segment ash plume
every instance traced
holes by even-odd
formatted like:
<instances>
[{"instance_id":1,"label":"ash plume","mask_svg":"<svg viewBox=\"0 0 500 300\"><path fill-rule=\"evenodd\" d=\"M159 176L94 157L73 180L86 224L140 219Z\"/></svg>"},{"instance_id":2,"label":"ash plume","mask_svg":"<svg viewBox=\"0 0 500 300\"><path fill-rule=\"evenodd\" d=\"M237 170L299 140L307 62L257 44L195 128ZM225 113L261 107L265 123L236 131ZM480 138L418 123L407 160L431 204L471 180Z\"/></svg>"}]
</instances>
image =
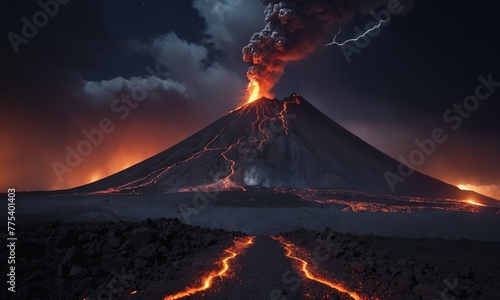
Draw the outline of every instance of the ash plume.
<instances>
[{"instance_id":1,"label":"ash plume","mask_svg":"<svg viewBox=\"0 0 500 300\"><path fill-rule=\"evenodd\" d=\"M373 9L386 1L380 0L290 0L286 1L272 0L262 0L266 6L264 10L266 25L263 29L252 36L248 45L243 48L243 60L250 64L247 74L248 79L252 82L258 82L262 95L268 96L271 89L279 79L289 61L300 60L317 49L324 41L334 25L350 20L357 11L367 11Z\"/></svg>"}]
</instances>

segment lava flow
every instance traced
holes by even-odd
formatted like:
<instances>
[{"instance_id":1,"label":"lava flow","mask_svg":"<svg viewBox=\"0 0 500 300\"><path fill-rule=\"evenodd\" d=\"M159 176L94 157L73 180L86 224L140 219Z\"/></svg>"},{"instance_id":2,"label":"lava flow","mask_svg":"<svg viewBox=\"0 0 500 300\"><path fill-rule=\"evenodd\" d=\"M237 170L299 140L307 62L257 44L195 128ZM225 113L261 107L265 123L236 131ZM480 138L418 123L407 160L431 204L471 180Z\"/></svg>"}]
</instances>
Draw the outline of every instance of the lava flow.
<instances>
[{"instance_id":1,"label":"lava flow","mask_svg":"<svg viewBox=\"0 0 500 300\"><path fill-rule=\"evenodd\" d=\"M293 259L297 261L301 264L300 270L304 275L308 279L318 282L338 291L343 293L347 293L351 297L356 300L360 300L363 298L355 292L347 290L342 284L336 283L330 281L317 275L311 273L308 268L309 263L305 260L299 257L297 253L297 248L293 243L288 242L284 237L273 237L273 239L281 243L286 251L287 251L286 256Z\"/></svg>"},{"instance_id":2,"label":"lava flow","mask_svg":"<svg viewBox=\"0 0 500 300\"><path fill-rule=\"evenodd\" d=\"M133 181L118 187L114 189L110 189L105 191L101 191L94 194L102 194L119 192L125 190L130 190L146 186L151 184L155 184L161 177L174 167L187 162L194 160L198 158L204 154L210 151L220 151L225 150L220 154L225 160L231 163L231 170L233 170L234 162L226 158L225 154L236 146L239 143L233 144L226 148L224 147L220 148L209 148L212 143L214 143L224 130L225 130L225 126L223 129L219 131L215 137L210 140L204 147L204 149L195 153L191 155L187 158L181 161L177 162L162 169L159 169L149 174L142 178ZM232 172L230 175L223 179L223 181L227 181L230 176L232 176Z\"/></svg>"},{"instance_id":3,"label":"lava flow","mask_svg":"<svg viewBox=\"0 0 500 300\"><path fill-rule=\"evenodd\" d=\"M227 147L211 149L207 147L198 154L192 155L197 159L204 151L221 150L220 156L229 164L228 173L223 178L212 183L195 186L181 188L176 191L180 192L204 192L206 191L238 189L242 191L246 191L245 187L232 179L233 175L237 174L236 165L243 158L248 159L248 151L261 152L267 143L268 145L276 135L278 127L272 123L278 120L282 127L279 129L284 131L285 135L289 134L288 121L287 101L283 101L283 105L281 109L276 101L272 101L276 107L272 109L268 106L262 106L258 105L254 106L250 103L245 104L239 108L238 114L244 114L255 113L255 119L248 128L245 135L241 137L234 143ZM301 103L296 100L290 103ZM239 151L235 156L233 151ZM238 149L241 145L244 150ZM230 157L231 150L233 158ZM241 178L241 173L237 175Z\"/></svg>"},{"instance_id":4,"label":"lava flow","mask_svg":"<svg viewBox=\"0 0 500 300\"><path fill-rule=\"evenodd\" d=\"M245 170L241 170L239 163L244 159L249 162L257 153L247 153L251 151L264 153L265 147L273 142L274 138L289 134L288 119L292 117L288 113L289 104L300 104L299 95L295 94L281 101L260 96L268 94L266 82L250 81L248 92L248 102L237 109L234 118L238 116L252 121L241 136L230 137L232 143L227 142L230 133L233 125L227 125L221 128L213 136L204 146L176 161L153 169L148 173L144 172L141 177L111 188L103 189L93 192L92 194L139 193L151 186L162 185L171 177L177 169L188 163L196 164L192 161L204 160L203 156L208 153L217 153L224 164L217 160L213 167L227 166L227 170L217 172L216 176L204 181L201 185L197 183L191 186L173 187L168 191L185 192L191 192L216 190L221 191L236 189L246 191L243 180ZM262 97L257 100L263 103L254 103L255 97Z\"/></svg>"},{"instance_id":5,"label":"lava flow","mask_svg":"<svg viewBox=\"0 0 500 300\"><path fill-rule=\"evenodd\" d=\"M213 271L202 277L200 284L197 286L187 288L183 291L172 295L168 295L164 297L164 300L180 299L184 297L190 296L199 292L207 290L211 288L213 284L213 280L217 277L227 276L227 274L230 269L229 261L233 259L254 243L255 236L243 238L235 238L233 246L225 250L226 255L220 261L222 265L218 271Z\"/></svg>"}]
</instances>

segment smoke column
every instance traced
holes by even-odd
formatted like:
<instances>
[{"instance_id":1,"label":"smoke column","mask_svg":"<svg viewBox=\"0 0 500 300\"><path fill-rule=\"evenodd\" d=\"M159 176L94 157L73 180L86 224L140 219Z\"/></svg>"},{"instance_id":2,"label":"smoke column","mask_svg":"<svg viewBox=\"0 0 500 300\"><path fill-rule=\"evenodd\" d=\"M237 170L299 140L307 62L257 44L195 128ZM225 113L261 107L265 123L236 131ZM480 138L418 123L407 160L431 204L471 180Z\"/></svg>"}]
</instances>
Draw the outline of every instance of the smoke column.
<instances>
[{"instance_id":1,"label":"smoke column","mask_svg":"<svg viewBox=\"0 0 500 300\"><path fill-rule=\"evenodd\" d=\"M323 43L335 24L344 22L350 19L355 12L374 8L385 1L349 0L290 0L286 1L272 0L262 0L266 6L264 10L266 25L263 29L252 36L248 45L243 48L243 60L251 65L246 75L250 81L248 88L249 103L262 96L271 97L270 91L280 78L288 62L301 59L313 52Z\"/></svg>"}]
</instances>

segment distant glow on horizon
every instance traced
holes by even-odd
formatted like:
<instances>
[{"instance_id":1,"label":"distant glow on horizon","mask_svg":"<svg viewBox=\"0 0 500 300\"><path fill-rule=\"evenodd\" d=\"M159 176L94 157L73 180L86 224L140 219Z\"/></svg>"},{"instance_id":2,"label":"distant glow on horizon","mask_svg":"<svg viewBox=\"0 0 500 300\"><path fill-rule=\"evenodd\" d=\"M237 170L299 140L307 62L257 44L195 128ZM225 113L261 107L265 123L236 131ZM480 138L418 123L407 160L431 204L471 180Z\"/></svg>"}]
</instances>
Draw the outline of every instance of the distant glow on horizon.
<instances>
[{"instance_id":1,"label":"distant glow on horizon","mask_svg":"<svg viewBox=\"0 0 500 300\"><path fill-rule=\"evenodd\" d=\"M116 155L112 156L98 153L90 159L88 164L83 164L75 169L71 174L63 174L63 181L59 182L56 176L53 176L54 180L46 190L53 190L68 189L92 183L117 173L130 167L160 152L165 146L158 146L152 143L148 144L152 146L140 148L142 144L138 143L138 145L131 145L129 148L121 147L116 151ZM106 157L102 160L99 160L99 157Z\"/></svg>"},{"instance_id":2,"label":"distant glow on horizon","mask_svg":"<svg viewBox=\"0 0 500 300\"><path fill-rule=\"evenodd\" d=\"M494 199L500 200L500 185L481 185L463 184L460 184L456 185L459 189L464 190L473 191L489 197L496 198Z\"/></svg>"},{"instance_id":3,"label":"distant glow on horizon","mask_svg":"<svg viewBox=\"0 0 500 300\"><path fill-rule=\"evenodd\" d=\"M478 206L487 207L487 205L482 204L473 200L469 199L470 200L463 201L469 204L475 205Z\"/></svg>"},{"instance_id":4,"label":"distant glow on horizon","mask_svg":"<svg viewBox=\"0 0 500 300\"><path fill-rule=\"evenodd\" d=\"M126 157L122 158L122 159L110 164L111 164L113 170L111 174L107 174L100 169L95 170L97 171L92 172L88 179L84 180L84 184L87 184L95 182L101 179L126 169L135 164L143 160L140 159L140 158L135 161L127 158Z\"/></svg>"}]
</instances>

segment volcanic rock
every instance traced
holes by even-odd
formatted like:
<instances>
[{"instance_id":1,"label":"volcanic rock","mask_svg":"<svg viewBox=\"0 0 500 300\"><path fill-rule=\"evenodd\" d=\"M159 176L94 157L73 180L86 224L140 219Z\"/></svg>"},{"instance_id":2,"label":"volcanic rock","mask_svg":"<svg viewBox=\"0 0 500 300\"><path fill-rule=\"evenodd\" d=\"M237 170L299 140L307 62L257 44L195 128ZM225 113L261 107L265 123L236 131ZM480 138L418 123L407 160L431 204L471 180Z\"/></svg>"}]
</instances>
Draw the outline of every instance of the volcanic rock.
<instances>
[{"instance_id":1,"label":"volcanic rock","mask_svg":"<svg viewBox=\"0 0 500 300\"><path fill-rule=\"evenodd\" d=\"M423 300L430 300L439 299L440 297L440 291L432 285L424 283L425 284L420 284L414 287L413 290L414 294L418 297L419 297Z\"/></svg>"}]
</instances>

